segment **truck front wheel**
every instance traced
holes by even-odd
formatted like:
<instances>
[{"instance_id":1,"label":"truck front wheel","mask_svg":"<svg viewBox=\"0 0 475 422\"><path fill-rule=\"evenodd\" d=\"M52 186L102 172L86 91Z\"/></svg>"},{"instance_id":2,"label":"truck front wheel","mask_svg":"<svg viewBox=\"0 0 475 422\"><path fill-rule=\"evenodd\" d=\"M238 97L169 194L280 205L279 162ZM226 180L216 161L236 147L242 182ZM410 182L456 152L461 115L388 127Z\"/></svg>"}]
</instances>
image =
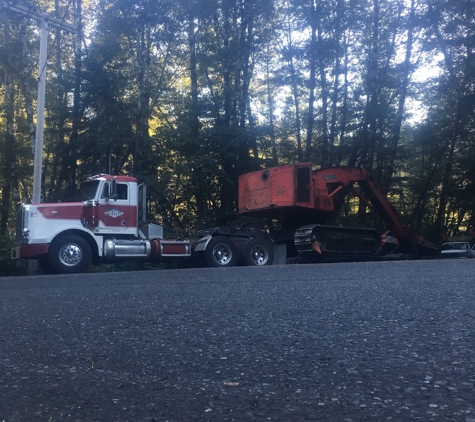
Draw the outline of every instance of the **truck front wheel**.
<instances>
[{"instance_id":1,"label":"truck front wheel","mask_svg":"<svg viewBox=\"0 0 475 422\"><path fill-rule=\"evenodd\" d=\"M53 268L59 273L75 273L82 272L92 262L92 253L91 248L88 242L80 236L72 235L63 236L53 241L49 249L49 259Z\"/></svg>"},{"instance_id":2,"label":"truck front wheel","mask_svg":"<svg viewBox=\"0 0 475 422\"><path fill-rule=\"evenodd\" d=\"M271 265L273 261L274 257L273 246L269 241L262 239L254 238L247 241L242 245L241 250L241 256L243 257L244 261L247 266L254 266Z\"/></svg>"},{"instance_id":3,"label":"truck front wheel","mask_svg":"<svg viewBox=\"0 0 475 422\"><path fill-rule=\"evenodd\" d=\"M217 236L212 238L209 242L205 250L204 255L206 263L211 267L230 267L235 265L238 257L237 249L234 243L229 239L225 237L221 236Z\"/></svg>"}]
</instances>

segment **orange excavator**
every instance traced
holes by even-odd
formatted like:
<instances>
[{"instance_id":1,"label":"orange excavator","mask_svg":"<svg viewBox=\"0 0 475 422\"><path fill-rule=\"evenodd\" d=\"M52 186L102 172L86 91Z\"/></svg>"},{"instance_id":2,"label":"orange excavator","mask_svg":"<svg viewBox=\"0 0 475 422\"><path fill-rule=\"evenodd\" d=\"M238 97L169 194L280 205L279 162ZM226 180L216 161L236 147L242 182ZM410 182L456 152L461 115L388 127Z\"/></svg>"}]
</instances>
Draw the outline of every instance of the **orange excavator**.
<instances>
[{"instance_id":1,"label":"orange excavator","mask_svg":"<svg viewBox=\"0 0 475 422\"><path fill-rule=\"evenodd\" d=\"M276 243L287 244L288 256L294 255L299 257L342 260L367 259L390 254L394 257L410 257L435 256L436 248L428 241L414 234L411 226L402 224L398 213L366 170L353 167L335 167L323 169L315 169L311 163L299 163L270 168L242 175L239 179L239 213L246 216L276 220L280 223L281 229L269 232ZM339 212L344 200L351 192L367 206L375 211L385 222L387 230L382 236L376 229L339 227L326 224Z\"/></svg>"}]
</instances>

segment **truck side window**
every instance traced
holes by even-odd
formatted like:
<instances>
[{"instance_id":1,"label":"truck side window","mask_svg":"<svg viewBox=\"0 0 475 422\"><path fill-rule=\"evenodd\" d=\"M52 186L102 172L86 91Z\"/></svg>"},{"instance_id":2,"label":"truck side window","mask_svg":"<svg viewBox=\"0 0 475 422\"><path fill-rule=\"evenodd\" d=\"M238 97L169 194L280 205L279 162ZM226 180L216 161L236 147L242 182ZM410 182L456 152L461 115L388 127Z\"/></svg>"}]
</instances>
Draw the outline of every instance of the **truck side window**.
<instances>
[{"instance_id":1,"label":"truck side window","mask_svg":"<svg viewBox=\"0 0 475 422\"><path fill-rule=\"evenodd\" d=\"M123 183L117 183L116 187L117 199L120 200L127 200L128 198L128 185ZM101 196L101 198L109 198L110 192L109 187L110 189L109 184L105 183L104 186Z\"/></svg>"},{"instance_id":2,"label":"truck side window","mask_svg":"<svg viewBox=\"0 0 475 422\"><path fill-rule=\"evenodd\" d=\"M117 183L117 189L118 199L121 200L127 200L128 198L128 185L126 184Z\"/></svg>"}]
</instances>

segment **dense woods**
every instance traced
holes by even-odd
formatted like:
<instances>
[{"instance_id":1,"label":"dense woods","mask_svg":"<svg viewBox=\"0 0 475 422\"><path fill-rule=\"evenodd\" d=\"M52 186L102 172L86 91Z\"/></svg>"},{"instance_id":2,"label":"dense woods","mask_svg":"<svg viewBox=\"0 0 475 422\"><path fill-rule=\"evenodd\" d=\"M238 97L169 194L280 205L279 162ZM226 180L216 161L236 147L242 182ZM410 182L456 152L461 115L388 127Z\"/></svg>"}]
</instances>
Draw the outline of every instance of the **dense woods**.
<instances>
[{"instance_id":1,"label":"dense woods","mask_svg":"<svg viewBox=\"0 0 475 422\"><path fill-rule=\"evenodd\" d=\"M80 4L82 0L44 0L27 5L80 28L79 35L51 27L49 31L42 190L45 201L64 201L80 180L92 174L108 172L134 175L147 183L152 216L165 226L189 230L236 220L237 179L240 174L268 166L309 160L317 167L348 165L369 169L408 223L412 223L420 233L436 241L444 230L452 235L471 230L475 227L475 32L473 3L465 0L178 0L100 0ZM4 7L0 9L0 187L1 191L0 230L4 243L14 229L14 204L32 197L39 45L39 22ZM346 203L342 223L359 209L355 200ZM364 206L351 224L365 224Z\"/></svg>"}]
</instances>

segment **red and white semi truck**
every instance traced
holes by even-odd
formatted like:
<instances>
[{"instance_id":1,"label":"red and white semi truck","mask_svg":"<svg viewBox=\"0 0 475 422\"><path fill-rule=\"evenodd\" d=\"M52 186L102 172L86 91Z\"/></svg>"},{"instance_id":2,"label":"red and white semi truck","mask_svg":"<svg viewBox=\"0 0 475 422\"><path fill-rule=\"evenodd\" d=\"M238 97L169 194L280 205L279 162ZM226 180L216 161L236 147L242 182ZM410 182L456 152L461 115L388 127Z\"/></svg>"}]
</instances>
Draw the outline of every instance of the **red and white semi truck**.
<instances>
[{"instance_id":1,"label":"red and white semi truck","mask_svg":"<svg viewBox=\"0 0 475 422\"><path fill-rule=\"evenodd\" d=\"M77 201L71 202L29 204L20 204L17 211L15 243L11 258L37 259L41 268L47 273L67 273L82 272L92 263L112 262L128 259L137 259L158 262L174 259L186 259L192 256L208 266L223 267L235 265L240 257L245 265L270 265L273 260L273 242L267 232L259 229L239 227L229 228L225 227L201 230L194 239L164 239L162 226L147 222L146 213L146 188L144 184L139 185L134 177L124 176L98 175L87 179L76 193L78 197Z\"/></svg>"}]
</instances>

